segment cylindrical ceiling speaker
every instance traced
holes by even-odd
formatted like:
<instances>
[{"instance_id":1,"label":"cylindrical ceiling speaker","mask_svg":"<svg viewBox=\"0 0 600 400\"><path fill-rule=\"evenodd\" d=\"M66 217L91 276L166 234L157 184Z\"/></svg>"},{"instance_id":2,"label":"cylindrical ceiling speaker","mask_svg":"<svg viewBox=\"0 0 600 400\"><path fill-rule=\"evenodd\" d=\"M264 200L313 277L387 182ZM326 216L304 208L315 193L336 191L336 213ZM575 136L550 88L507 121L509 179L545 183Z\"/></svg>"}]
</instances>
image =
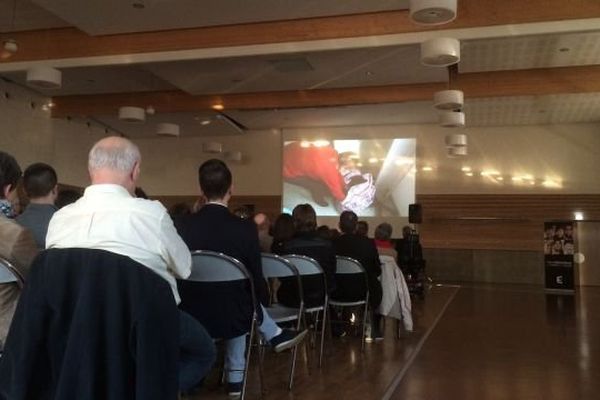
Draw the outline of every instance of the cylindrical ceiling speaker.
<instances>
[{"instance_id":1,"label":"cylindrical ceiling speaker","mask_svg":"<svg viewBox=\"0 0 600 400\"><path fill-rule=\"evenodd\" d=\"M440 126L445 127L449 127L453 128L460 127L465 127L465 115L463 112L445 111L439 113L439 122Z\"/></svg>"},{"instance_id":2,"label":"cylindrical ceiling speaker","mask_svg":"<svg viewBox=\"0 0 600 400\"><path fill-rule=\"evenodd\" d=\"M144 122L146 116L145 109L140 107L129 106L119 107L119 119L126 122Z\"/></svg>"},{"instance_id":3,"label":"cylindrical ceiling speaker","mask_svg":"<svg viewBox=\"0 0 600 400\"><path fill-rule=\"evenodd\" d=\"M460 60L460 42L458 39L442 37L443 38L434 38L421 43L421 63L427 66L444 67L458 63Z\"/></svg>"},{"instance_id":4,"label":"cylindrical ceiling speaker","mask_svg":"<svg viewBox=\"0 0 600 400\"><path fill-rule=\"evenodd\" d=\"M439 91L434 94L434 108L441 110L459 110L463 107L464 103L464 95L462 91L458 90L442 90L444 91Z\"/></svg>"},{"instance_id":5,"label":"cylindrical ceiling speaker","mask_svg":"<svg viewBox=\"0 0 600 400\"><path fill-rule=\"evenodd\" d=\"M447 23L452 21L456 18L457 12L457 0L410 0L410 17L416 24L431 25L438 25Z\"/></svg>"},{"instance_id":6,"label":"cylindrical ceiling speaker","mask_svg":"<svg viewBox=\"0 0 600 400\"><path fill-rule=\"evenodd\" d=\"M458 146L456 147L447 147L447 154L449 158L465 156L468 154L468 150L467 146Z\"/></svg>"},{"instance_id":7,"label":"cylindrical ceiling speaker","mask_svg":"<svg viewBox=\"0 0 600 400\"><path fill-rule=\"evenodd\" d=\"M28 70L26 78L27 83L33 86L45 89L59 89L62 85L62 74L60 70L51 67L41 66L36 66L38 67L33 67Z\"/></svg>"},{"instance_id":8,"label":"cylindrical ceiling speaker","mask_svg":"<svg viewBox=\"0 0 600 400\"><path fill-rule=\"evenodd\" d=\"M225 159L231 161L237 162L241 162L243 157L243 155L241 151L229 151L225 153Z\"/></svg>"},{"instance_id":9,"label":"cylindrical ceiling speaker","mask_svg":"<svg viewBox=\"0 0 600 400\"><path fill-rule=\"evenodd\" d=\"M204 142L202 146L203 152L215 154L224 152L223 151L222 144L217 142Z\"/></svg>"},{"instance_id":10,"label":"cylindrical ceiling speaker","mask_svg":"<svg viewBox=\"0 0 600 400\"><path fill-rule=\"evenodd\" d=\"M467 146L467 135L465 134L450 134L445 137L445 143L447 147L454 147Z\"/></svg>"},{"instance_id":11,"label":"cylindrical ceiling speaker","mask_svg":"<svg viewBox=\"0 0 600 400\"><path fill-rule=\"evenodd\" d=\"M156 134L162 136L179 137L180 133L180 126L176 124L170 123L160 123L158 124L157 125Z\"/></svg>"}]
</instances>

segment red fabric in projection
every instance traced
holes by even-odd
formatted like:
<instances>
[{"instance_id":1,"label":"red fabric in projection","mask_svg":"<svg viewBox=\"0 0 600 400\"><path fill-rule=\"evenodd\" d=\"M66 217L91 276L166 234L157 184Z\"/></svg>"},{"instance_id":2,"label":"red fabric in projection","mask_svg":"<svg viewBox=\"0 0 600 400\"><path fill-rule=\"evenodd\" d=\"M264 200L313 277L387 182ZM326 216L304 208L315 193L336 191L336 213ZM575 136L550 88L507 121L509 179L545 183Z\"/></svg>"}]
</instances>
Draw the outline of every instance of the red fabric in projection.
<instances>
[{"instance_id":1,"label":"red fabric in projection","mask_svg":"<svg viewBox=\"0 0 600 400\"><path fill-rule=\"evenodd\" d=\"M334 148L330 146L326 146L318 147L314 146L302 147L299 142L294 142L285 146L283 152L283 177L289 179L305 177L322 182L326 185L334 198L341 202L346 197L344 181L339 171L338 154Z\"/></svg>"}]
</instances>

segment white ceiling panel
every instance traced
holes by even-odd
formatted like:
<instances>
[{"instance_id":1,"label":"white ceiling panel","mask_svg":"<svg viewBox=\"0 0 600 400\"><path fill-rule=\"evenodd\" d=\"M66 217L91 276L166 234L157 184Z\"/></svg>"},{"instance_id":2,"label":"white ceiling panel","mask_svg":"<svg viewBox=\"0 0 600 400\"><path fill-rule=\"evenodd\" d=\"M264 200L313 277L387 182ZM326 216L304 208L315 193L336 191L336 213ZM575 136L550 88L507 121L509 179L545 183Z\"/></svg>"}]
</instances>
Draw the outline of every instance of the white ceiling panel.
<instances>
[{"instance_id":1,"label":"white ceiling panel","mask_svg":"<svg viewBox=\"0 0 600 400\"><path fill-rule=\"evenodd\" d=\"M209 1L187 0L111 0L93 1L71 0L33 0L38 4L84 31L92 35L115 34L129 32L153 31L197 27L246 23L362 13L403 9L408 8L408 0L379 0L375 1L355 0L252 0L229 0Z\"/></svg>"},{"instance_id":2,"label":"white ceiling panel","mask_svg":"<svg viewBox=\"0 0 600 400\"><path fill-rule=\"evenodd\" d=\"M119 120L117 116L103 116L95 119L118 133L122 133L131 138L138 138L157 137L156 132L157 124L162 123L172 123L180 125L180 136L184 137L189 136L201 137L204 136L223 136L240 134L240 131L235 128L224 120L218 117L215 113L206 111L197 113L181 113L159 114L148 116L145 122L141 123L130 123ZM164 138L167 139L177 139L175 138Z\"/></svg>"},{"instance_id":3,"label":"white ceiling panel","mask_svg":"<svg viewBox=\"0 0 600 400\"><path fill-rule=\"evenodd\" d=\"M28 0L0 0L0 33L7 32L46 29L68 26L69 24L50 12Z\"/></svg>"},{"instance_id":4,"label":"white ceiling panel","mask_svg":"<svg viewBox=\"0 0 600 400\"><path fill-rule=\"evenodd\" d=\"M468 100L465 104L465 110L467 126L492 126L546 124L556 124L600 121L600 93L586 93L582 94L568 94L541 96L530 96L485 98Z\"/></svg>"},{"instance_id":5,"label":"white ceiling panel","mask_svg":"<svg viewBox=\"0 0 600 400\"><path fill-rule=\"evenodd\" d=\"M419 63L419 46L398 46L391 47L345 50L276 56L265 56L202 60L151 64L145 65L146 69L190 94L234 93L285 90L297 90L321 88L348 87L447 81L447 73L445 69L426 67Z\"/></svg>"},{"instance_id":6,"label":"white ceiling panel","mask_svg":"<svg viewBox=\"0 0 600 400\"><path fill-rule=\"evenodd\" d=\"M462 55L459 67L460 72L472 72L540 68L600 64L600 31L554 35L524 36L493 39L466 41L462 43Z\"/></svg>"},{"instance_id":7,"label":"white ceiling panel","mask_svg":"<svg viewBox=\"0 0 600 400\"><path fill-rule=\"evenodd\" d=\"M137 92L167 90L175 89L175 87L145 70L135 66L112 66L108 67L80 68L74 68L62 69L62 78L63 86L59 89L46 89L32 88L35 90L47 96L87 94L119 93L124 92ZM7 73L1 75L21 85L26 85L26 74L24 70L23 72Z\"/></svg>"}]
</instances>

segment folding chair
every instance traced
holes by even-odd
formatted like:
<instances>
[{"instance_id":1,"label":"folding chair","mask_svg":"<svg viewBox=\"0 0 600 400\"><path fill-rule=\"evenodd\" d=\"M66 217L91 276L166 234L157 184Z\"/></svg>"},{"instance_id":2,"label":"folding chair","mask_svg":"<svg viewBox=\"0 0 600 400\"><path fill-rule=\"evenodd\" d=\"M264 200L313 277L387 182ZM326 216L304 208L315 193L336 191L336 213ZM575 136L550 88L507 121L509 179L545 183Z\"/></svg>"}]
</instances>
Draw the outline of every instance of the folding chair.
<instances>
[{"instance_id":1,"label":"folding chair","mask_svg":"<svg viewBox=\"0 0 600 400\"><path fill-rule=\"evenodd\" d=\"M16 283L19 287L23 288L24 281L23 279L16 269L9 261L5 259L0 257L0 284ZM3 345L2 341L0 341L0 358L2 357Z\"/></svg>"},{"instance_id":2,"label":"folding chair","mask_svg":"<svg viewBox=\"0 0 600 400\"><path fill-rule=\"evenodd\" d=\"M17 283L22 288L24 281L18 271L9 261L5 259L0 257L0 284L9 283Z\"/></svg>"},{"instance_id":3,"label":"folding chair","mask_svg":"<svg viewBox=\"0 0 600 400\"><path fill-rule=\"evenodd\" d=\"M255 295L253 282L249 273L242 263L235 259L226 255L220 253L209 251L194 251L192 254L192 271L187 281L218 284L219 283L239 281L248 281L251 290L251 300L253 307L253 312L249 334L249 340L246 352L246 359L242 389L240 400L243 400L245 396L250 357L251 355L252 344L256 335L257 318L256 309L257 304Z\"/></svg>"},{"instance_id":4,"label":"folding chair","mask_svg":"<svg viewBox=\"0 0 600 400\"><path fill-rule=\"evenodd\" d=\"M296 278L298 286L298 295L300 300L299 307L295 308L277 305L266 307L267 312L275 322L279 323L296 321L296 329L300 331L304 315L304 302L303 297L302 284L299 272L294 265L287 260L274 254L262 254L262 268L264 279L275 278ZM293 384L293 380L297 356L297 352L298 344L293 349L288 388L291 391ZM261 360L264 355L264 347L261 346Z\"/></svg>"},{"instance_id":5,"label":"folding chair","mask_svg":"<svg viewBox=\"0 0 600 400\"><path fill-rule=\"evenodd\" d=\"M319 275L322 277L323 297L323 302L321 305L307 308L303 312L312 314L316 312L315 323L315 327L318 327L319 313L322 312L321 325L321 336L318 367L321 368L322 364L324 345L325 330L327 318L327 311L329 300L325 273L317 261L309 257L298 255L287 255L282 257L292 263L298 271L301 277L313 275Z\"/></svg>"},{"instance_id":6,"label":"folding chair","mask_svg":"<svg viewBox=\"0 0 600 400\"><path fill-rule=\"evenodd\" d=\"M347 301L337 300L333 298L329 301L329 304L336 307L355 307L364 305L364 311L362 327L362 338L361 349L364 349L365 341L365 329L367 322L369 299L369 290L367 273L363 266L357 260L347 257L337 256L336 269L336 275L345 275L346 277L350 275L363 276L365 288L364 298L359 297L353 301Z\"/></svg>"}]
</instances>

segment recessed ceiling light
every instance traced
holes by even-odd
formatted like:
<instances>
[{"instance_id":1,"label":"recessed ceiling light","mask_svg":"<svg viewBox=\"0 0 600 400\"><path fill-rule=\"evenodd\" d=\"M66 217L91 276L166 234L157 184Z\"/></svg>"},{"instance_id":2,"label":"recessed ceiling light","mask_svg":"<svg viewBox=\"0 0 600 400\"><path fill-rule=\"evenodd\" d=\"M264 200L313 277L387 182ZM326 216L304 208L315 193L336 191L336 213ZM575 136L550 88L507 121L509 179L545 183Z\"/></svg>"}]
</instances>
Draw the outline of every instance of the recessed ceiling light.
<instances>
[{"instance_id":1,"label":"recessed ceiling light","mask_svg":"<svg viewBox=\"0 0 600 400\"><path fill-rule=\"evenodd\" d=\"M433 170L433 167L429 166L424 166L423 168L422 166L422 171L427 172L429 172Z\"/></svg>"},{"instance_id":2,"label":"recessed ceiling light","mask_svg":"<svg viewBox=\"0 0 600 400\"><path fill-rule=\"evenodd\" d=\"M215 104L210 107L215 110L220 111L224 110L224 105L222 104Z\"/></svg>"},{"instance_id":3,"label":"recessed ceiling light","mask_svg":"<svg viewBox=\"0 0 600 400\"><path fill-rule=\"evenodd\" d=\"M471 170L471 167L465 166L464 168L463 166L461 170L464 172L471 172L472 168Z\"/></svg>"},{"instance_id":4,"label":"recessed ceiling light","mask_svg":"<svg viewBox=\"0 0 600 400\"><path fill-rule=\"evenodd\" d=\"M473 172L466 172L465 175L469 177L472 177L473 176Z\"/></svg>"},{"instance_id":5,"label":"recessed ceiling light","mask_svg":"<svg viewBox=\"0 0 600 400\"><path fill-rule=\"evenodd\" d=\"M205 119L200 121L200 124L204 126L211 124L212 121L209 119Z\"/></svg>"}]
</instances>

